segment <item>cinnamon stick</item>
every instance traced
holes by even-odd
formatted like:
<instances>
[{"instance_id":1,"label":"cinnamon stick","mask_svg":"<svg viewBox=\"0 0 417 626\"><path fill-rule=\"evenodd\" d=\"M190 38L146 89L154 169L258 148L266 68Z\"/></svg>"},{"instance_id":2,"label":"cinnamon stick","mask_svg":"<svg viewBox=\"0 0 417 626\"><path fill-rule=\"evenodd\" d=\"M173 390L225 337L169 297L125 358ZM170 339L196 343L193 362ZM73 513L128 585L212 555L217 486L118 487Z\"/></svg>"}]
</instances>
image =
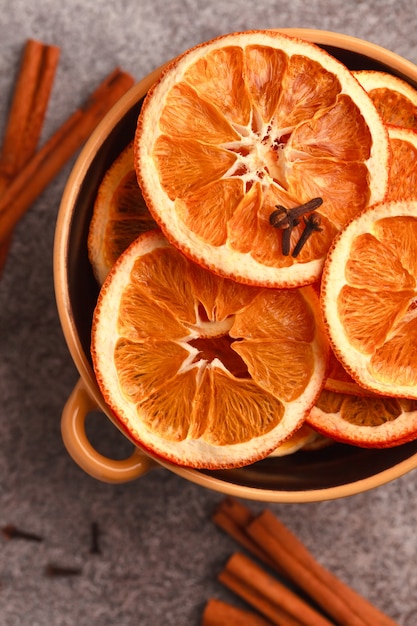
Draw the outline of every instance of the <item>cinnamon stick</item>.
<instances>
[{"instance_id":1,"label":"cinnamon stick","mask_svg":"<svg viewBox=\"0 0 417 626\"><path fill-rule=\"evenodd\" d=\"M324 568L315 560L313 556L291 531L286 527L269 511L250 517L250 511L246 510L246 519L250 519L249 523L244 524L245 514L241 509L247 508L239 501L233 502L234 498L226 498L220 505L213 516L213 521L250 552L288 578L296 585L304 590L328 615L333 616L331 612L341 612L345 621L337 621L339 625L347 624L351 626L397 626L394 621L328 571L325 578L323 572ZM230 518L225 522L224 517Z\"/></svg>"},{"instance_id":2,"label":"cinnamon stick","mask_svg":"<svg viewBox=\"0 0 417 626\"><path fill-rule=\"evenodd\" d=\"M246 526L256 518L249 510L238 502L227 497L220 505L214 513L211 520L233 538L242 546L259 559L273 568L275 564L273 561L246 532Z\"/></svg>"},{"instance_id":3,"label":"cinnamon stick","mask_svg":"<svg viewBox=\"0 0 417 626\"><path fill-rule=\"evenodd\" d=\"M250 509L246 506L240 501L235 498L231 497L225 497L220 503L217 508L217 512L222 512L235 522L237 527L244 529L247 525L255 519L255 516Z\"/></svg>"},{"instance_id":4,"label":"cinnamon stick","mask_svg":"<svg viewBox=\"0 0 417 626\"><path fill-rule=\"evenodd\" d=\"M287 576L293 581L320 605L324 608L329 615L336 620L339 626L366 626L367 622L361 616L357 614L354 608L347 604L344 598L337 592L335 587L328 587L322 583L322 580L316 576L316 571L311 569L303 563L298 561L290 552L291 546L288 551L283 545L267 532L259 519L256 519L248 528L248 533L259 542L259 543L286 572Z\"/></svg>"},{"instance_id":5,"label":"cinnamon stick","mask_svg":"<svg viewBox=\"0 0 417 626\"><path fill-rule=\"evenodd\" d=\"M3 139L0 157L0 192L2 194L15 176L35 153L41 134L60 54L59 47L29 39L25 45L12 99ZM11 242L11 235L8 240L4 241L0 247L0 273L4 267Z\"/></svg>"},{"instance_id":6,"label":"cinnamon stick","mask_svg":"<svg viewBox=\"0 0 417 626\"><path fill-rule=\"evenodd\" d=\"M259 594L251 587L247 585L239 578L227 571L224 571L219 574L218 580L226 586L272 622L276 626L303 626L298 621L291 618L288 613L278 607L272 606L269 601Z\"/></svg>"},{"instance_id":7,"label":"cinnamon stick","mask_svg":"<svg viewBox=\"0 0 417 626\"><path fill-rule=\"evenodd\" d=\"M9 251L11 244L12 237L10 236L4 240L4 241L0 243L0 276L6 263Z\"/></svg>"},{"instance_id":8,"label":"cinnamon stick","mask_svg":"<svg viewBox=\"0 0 417 626\"><path fill-rule=\"evenodd\" d=\"M29 161L26 165L13 180L0 199L0 243L7 239L17 223L36 199L76 151L84 143L100 121L110 109L133 85L134 79L128 74L116 68L101 84L90 97L84 107L77 110L70 117Z\"/></svg>"},{"instance_id":9,"label":"cinnamon stick","mask_svg":"<svg viewBox=\"0 0 417 626\"><path fill-rule=\"evenodd\" d=\"M240 553L235 553L228 561L219 579L233 589L245 600L260 611L274 624L289 626L332 626L331 622L314 609L290 589L268 573L248 557Z\"/></svg>"},{"instance_id":10,"label":"cinnamon stick","mask_svg":"<svg viewBox=\"0 0 417 626\"><path fill-rule=\"evenodd\" d=\"M204 610L202 618L202 626L271 626L271 622L267 621L262 617L250 611L235 607L225 602L212 598L207 603Z\"/></svg>"},{"instance_id":11,"label":"cinnamon stick","mask_svg":"<svg viewBox=\"0 0 417 626\"><path fill-rule=\"evenodd\" d=\"M315 600L331 617L335 618L340 626L396 626L395 622L346 584L319 563L296 536L269 510L265 510L252 522L247 527L247 532L286 572L290 579Z\"/></svg>"},{"instance_id":12,"label":"cinnamon stick","mask_svg":"<svg viewBox=\"0 0 417 626\"><path fill-rule=\"evenodd\" d=\"M17 173L35 153L39 141L60 55L59 47L47 44L30 38L25 45L10 107L2 144L0 159L0 192L4 189Z\"/></svg>"}]
</instances>

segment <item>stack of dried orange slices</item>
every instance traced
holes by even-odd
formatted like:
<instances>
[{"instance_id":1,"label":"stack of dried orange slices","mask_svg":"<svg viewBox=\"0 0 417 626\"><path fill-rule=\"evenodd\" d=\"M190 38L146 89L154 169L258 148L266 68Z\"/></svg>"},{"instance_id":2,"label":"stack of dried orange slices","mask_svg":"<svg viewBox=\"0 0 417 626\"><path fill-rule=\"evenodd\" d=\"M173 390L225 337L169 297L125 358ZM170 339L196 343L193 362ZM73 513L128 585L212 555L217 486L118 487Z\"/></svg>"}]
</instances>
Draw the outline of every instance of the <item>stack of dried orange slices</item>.
<instances>
[{"instance_id":1,"label":"stack of dried orange slices","mask_svg":"<svg viewBox=\"0 0 417 626\"><path fill-rule=\"evenodd\" d=\"M416 305L416 267L413 261L417 253L417 243L413 238L417 216L417 91L401 79L382 72L364 70L353 73L369 93L387 126L392 157L388 192L383 205L366 210L367 217L358 216L335 241L327 259L324 271L322 304L332 345L340 361L331 353L331 363L325 387L306 422L316 430L336 440L366 447L391 447L417 438L417 407L415 384L417 380L417 366L410 362L410 355L415 353L417 345L412 322ZM369 360L366 367L370 378L358 372L360 361L364 356L360 349L353 359L354 369L345 355L358 340L358 323L362 326L363 339L368 345L365 351ZM382 351L386 357L384 363L379 365L380 372L377 376L374 365ZM337 324L333 317L337 309L336 317L342 319L343 333L337 333ZM359 237L355 232L362 218L367 225ZM386 333L384 338L375 332L381 320ZM400 276L408 275L408 293L402 289L403 283ZM404 385L404 368L409 372L409 385ZM371 360L372 349L376 353ZM402 295L406 301L400 302Z\"/></svg>"},{"instance_id":2,"label":"stack of dried orange slices","mask_svg":"<svg viewBox=\"0 0 417 626\"><path fill-rule=\"evenodd\" d=\"M417 364L415 358L417 346L417 200L381 203L370 208L351 221L336 239L327 257L322 279L322 306L332 347L344 367L361 386L361 391L353 396L324 391L308 419L309 424L333 438L365 446L388 447L409 441L417 436Z\"/></svg>"},{"instance_id":3,"label":"stack of dried orange slices","mask_svg":"<svg viewBox=\"0 0 417 626\"><path fill-rule=\"evenodd\" d=\"M336 286L344 283L345 256L336 253L338 244L347 253L343 237L353 219L384 201L391 186L390 171L394 137L369 94L345 66L315 44L267 30L227 34L191 49L169 64L143 103L134 140L134 164L126 158L126 169L114 167L111 185L100 194L96 205L116 206L127 195L122 181L134 172L141 188L134 190L158 228L136 237L116 261L97 260L96 252L111 247L97 217L91 221L89 251L93 266L102 266L99 282L103 282L93 320L91 353L98 384L109 407L130 437L149 452L180 465L211 469L237 467L260 460L274 451L284 454L311 440L311 432L364 446L372 437L346 435L332 425L330 417L349 424L340 406L326 404L323 394L349 390L350 398L371 396L366 384L344 359L350 343L344 327L350 323L350 309L343 314ZM335 392L327 375L330 343L333 349ZM399 413L412 413L414 400L398 400ZM316 287L326 261L320 305ZM403 434L383 440L392 446L406 438ZM408 281L401 307L414 289ZM408 220L416 208L409 203Z\"/></svg>"}]
</instances>

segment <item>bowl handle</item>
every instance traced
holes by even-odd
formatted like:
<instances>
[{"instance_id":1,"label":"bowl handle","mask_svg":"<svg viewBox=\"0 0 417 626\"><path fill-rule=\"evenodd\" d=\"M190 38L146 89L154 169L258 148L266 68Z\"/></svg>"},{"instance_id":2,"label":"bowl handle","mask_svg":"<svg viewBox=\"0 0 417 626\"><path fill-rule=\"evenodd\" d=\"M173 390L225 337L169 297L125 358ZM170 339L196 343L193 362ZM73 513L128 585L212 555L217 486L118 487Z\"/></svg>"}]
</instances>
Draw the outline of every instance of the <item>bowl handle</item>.
<instances>
[{"instance_id":1,"label":"bowl handle","mask_svg":"<svg viewBox=\"0 0 417 626\"><path fill-rule=\"evenodd\" d=\"M64 444L69 454L79 467L92 477L107 483L124 483L140 477L152 469L159 466L156 462L136 448L130 457L122 460L114 460L103 455L94 448L88 439L85 430L85 421L88 414L100 408L88 392L81 378L80 378L71 393L64 407L61 419L61 432Z\"/></svg>"}]
</instances>

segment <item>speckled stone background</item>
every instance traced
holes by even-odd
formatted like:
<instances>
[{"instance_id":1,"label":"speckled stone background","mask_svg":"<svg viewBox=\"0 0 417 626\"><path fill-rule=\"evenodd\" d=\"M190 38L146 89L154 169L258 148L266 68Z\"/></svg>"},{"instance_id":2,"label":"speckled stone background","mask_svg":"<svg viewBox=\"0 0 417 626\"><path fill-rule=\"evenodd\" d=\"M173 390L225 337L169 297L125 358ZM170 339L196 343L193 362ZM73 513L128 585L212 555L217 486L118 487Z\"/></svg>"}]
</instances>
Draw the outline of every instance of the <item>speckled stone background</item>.
<instances>
[{"instance_id":1,"label":"speckled stone background","mask_svg":"<svg viewBox=\"0 0 417 626\"><path fill-rule=\"evenodd\" d=\"M235 598L216 582L216 575L236 544L212 525L209 515L222 497L159 468L138 481L118 486L100 483L86 475L67 454L60 436L60 412L78 377L64 340L57 315L53 286L52 255L55 223L61 195L73 163L73 159L33 206L16 231L8 262L0 283L0 526L12 523L43 536L44 542L7 541L0 536L0 626L198 626L205 601L212 595L234 602ZM125 0L119 3L106 0L0 0L0 131L4 126L16 71L25 39L31 37L60 45L62 52L44 131L44 140L66 119L108 72L118 64L139 79L156 67L192 45L228 31L264 27L310 27L346 33L378 43L417 63L417 8L415 0L258 0L250 2L243 0ZM417 626L417 540L417 475L414 471L392 483L363 494L322 503L270 505L273 510L294 530L321 562L404 626ZM101 449L124 456L131 449L107 420L97 417L92 427ZM45 566L50 562L81 568L82 575L68 579L45 577ZM101 555L90 554L90 525L94 520L100 524ZM263 505L251 502L254 511Z\"/></svg>"}]
</instances>

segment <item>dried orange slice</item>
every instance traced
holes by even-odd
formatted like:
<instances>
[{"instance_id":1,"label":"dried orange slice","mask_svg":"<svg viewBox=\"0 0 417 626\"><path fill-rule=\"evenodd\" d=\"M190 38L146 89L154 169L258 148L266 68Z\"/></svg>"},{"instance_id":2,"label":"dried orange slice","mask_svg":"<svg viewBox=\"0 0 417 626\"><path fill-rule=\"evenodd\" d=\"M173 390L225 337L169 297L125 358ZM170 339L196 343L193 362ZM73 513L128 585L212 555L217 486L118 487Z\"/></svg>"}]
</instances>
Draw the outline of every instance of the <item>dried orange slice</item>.
<instances>
[{"instance_id":1,"label":"dried orange slice","mask_svg":"<svg viewBox=\"0 0 417 626\"><path fill-rule=\"evenodd\" d=\"M137 236L143 232L156 228L156 224L147 208L137 182L134 165L132 140L122 151L106 172L99 186L94 205L92 218L90 224L88 240L88 255L96 278L101 286L114 263L120 255Z\"/></svg>"},{"instance_id":2,"label":"dried orange slice","mask_svg":"<svg viewBox=\"0 0 417 626\"><path fill-rule=\"evenodd\" d=\"M182 465L212 469L242 466L267 456L298 429L317 398L323 383L327 362L328 344L321 321L318 297L311 287L288 290L263 289L245 285L214 275L186 258L164 238L160 230L141 235L122 255L113 267L100 292L93 320L91 353L98 383L104 398L123 428L137 444L166 460Z\"/></svg>"},{"instance_id":3,"label":"dried orange slice","mask_svg":"<svg viewBox=\"0 0 417 626\"><path fill-rule=\"evenodd\" d=\"M392 155L392 160L390 170L390 176L387 200L408 200L412 199L417 200L417 130L413 130L392 126L388 126L388 131Z\"/></svg>"},{"instance_id":4,"label":"dried orange slice","mask_svg":"<svg viewBox=\"0 0 417 626\"><path fill-rule=\"evenodd\" d=\"M145 100L139 117L135 141L135 166L146 203L168 239L185 254L214 272L244 283L268 286L296 286L313 282L320 274L325 255L336 232L351 218L368 205L383 199L386 193L390 158L387 131L370 98L345 66L315 44L267 30L225 35L187 51L168 66ZM324 202L315 211L322 221L298 255L294 250L304 228L303 218L291 229L274 227L269 220L276 209L283 212L318 198Z\"/></svg>"},{"instance_id":5,"label":"dried orange slice","mask_svg":"<svg viewBox=\"0 0 417 626\"><path fill-rule=\"evenodd\" d=\"M398 77L382 71L367 70L353 71L354 75L371 97L382 118L385 123L411 129L417 129L417 90L404 80Z\"/></svg>"},{"instance_id":6,"label":"dried orange slice","mask_svg":"<svg viewBox=\"0 0 417 626\"><path fill-rule=\"evenodd\" d=\"M331 444L333 440L326 436L321 435L318 431L312 428L306 421L291 437L277 447L269 456L272 457L278 457L287 456L301 450L308 451L321 449Z\"/></svg>"},{"instance_id":7,"label":"dried orange slice","mask_svg":"<svg viewBox=\"0 0 417 626\"><path fill-rule=\"evenodd\" d=\"M409 399L375 395L368 397L340 393L324 390L307 418L307 423L315 430L325 436L340 442L367 448L386 448L400 445L417 438L417 401Z\"/></svg>"},{"instance_id":8,"label":"dried orange slice","mask_svg":"<svg viewBox=\"0 0 417 626\"><path fill-rule=\"evenodd\" d=\"M336 356L348 372L362 386L383 395L417 398L417 285L417 201L392 202L375 205L355 218L336 238L326 260L322 276L321 291L322 307L329 336Z\"/></svg>"}]
</instances>

